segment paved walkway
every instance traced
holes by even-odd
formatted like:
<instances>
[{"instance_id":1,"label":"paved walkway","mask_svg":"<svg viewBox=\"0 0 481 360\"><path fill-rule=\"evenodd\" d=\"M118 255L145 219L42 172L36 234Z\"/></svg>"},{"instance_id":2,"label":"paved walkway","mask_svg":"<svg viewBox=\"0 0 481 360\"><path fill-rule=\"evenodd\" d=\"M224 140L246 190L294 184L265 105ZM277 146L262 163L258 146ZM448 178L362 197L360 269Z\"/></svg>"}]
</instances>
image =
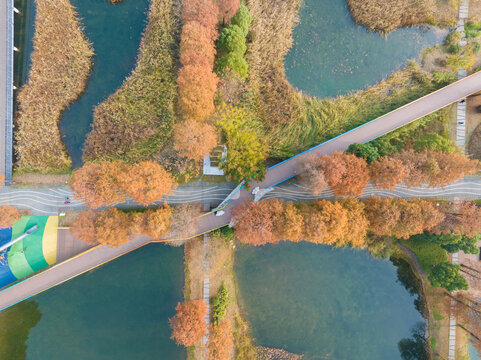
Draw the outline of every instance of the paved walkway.
<instances>
[{"instance_id":1,"label":"paved walkway","mask_svg":"<svg viewBox=\"0 0 481 360\"><path fill-rule=\"evenodd\" d=\"M12 141L13 111L13 40L14 33L13 22L14 18L13 5L13 0L0 0L0 94L0 173L8 182L12 177L12 161L13 145Z\"/></svg>"}]
</instances>

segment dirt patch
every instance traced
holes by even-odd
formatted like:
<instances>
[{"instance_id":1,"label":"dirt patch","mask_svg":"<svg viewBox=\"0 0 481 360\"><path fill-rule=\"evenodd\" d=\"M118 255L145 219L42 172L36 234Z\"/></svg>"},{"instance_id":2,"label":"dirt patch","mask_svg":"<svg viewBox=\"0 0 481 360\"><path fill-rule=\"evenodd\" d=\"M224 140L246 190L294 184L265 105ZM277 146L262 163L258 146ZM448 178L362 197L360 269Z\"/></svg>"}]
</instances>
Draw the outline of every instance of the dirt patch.
<instances>
[{"instance_id":1,"label":"dirt patch","mask_svg":"<svg viewBox=\"0 0 481 360\"><path fill-rule=\"evenodd\" d=\"M70 174L49 174L27 173L18 175L14 175L12 183L16 185L67 185L70 178Z\"/></svg>"}]
</instances>

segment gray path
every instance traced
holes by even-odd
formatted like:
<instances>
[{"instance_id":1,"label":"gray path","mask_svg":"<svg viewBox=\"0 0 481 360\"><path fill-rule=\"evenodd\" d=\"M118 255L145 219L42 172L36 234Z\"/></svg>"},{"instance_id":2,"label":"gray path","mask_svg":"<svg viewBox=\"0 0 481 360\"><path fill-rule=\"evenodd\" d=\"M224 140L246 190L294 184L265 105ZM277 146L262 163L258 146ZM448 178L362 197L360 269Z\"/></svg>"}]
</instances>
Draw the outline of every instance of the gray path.
<instances>
[{"instance_id":1,"label":"gray path","mask_svg":"<svg viewBox=\"0 0 481 360\"><path fill-rule=\"evenodd\" d=\"M13 33L14 35L13 22L14 15L13 8L13 0L0 0L0 94L0 174L4 176L7 181L11 180L12 174L12 136L13 102Z\"/></svg>"},{"instance_id":2,"label":"gray path","mask_svg":"<svg viewBox=\"0 0 481 360\"><path fill-rule=\"evenodd\" d=\"M481 90L481 72L478 72L431 94L426 96L322 144L268 169L264 180L260 182L253 182L252 187L268 188L279 184L296 175L298 165L305 157L345 150L352 142L365 143L409 123L419 118ZM138 239L125 245L119 249L110 249L104 246L96 248L64 263L59 264L0 293L0 310L15 303L47 289L114 258L132 249L147 243L150 239ZM231 201L225 208L223 216L217 216L213 213L200 217L191 229L186 229L186 237L199 235L228 224L230 220L232 210L243 202L252 198L250 191L242 190L238 198Z\"/></svg>"}]
</instances>

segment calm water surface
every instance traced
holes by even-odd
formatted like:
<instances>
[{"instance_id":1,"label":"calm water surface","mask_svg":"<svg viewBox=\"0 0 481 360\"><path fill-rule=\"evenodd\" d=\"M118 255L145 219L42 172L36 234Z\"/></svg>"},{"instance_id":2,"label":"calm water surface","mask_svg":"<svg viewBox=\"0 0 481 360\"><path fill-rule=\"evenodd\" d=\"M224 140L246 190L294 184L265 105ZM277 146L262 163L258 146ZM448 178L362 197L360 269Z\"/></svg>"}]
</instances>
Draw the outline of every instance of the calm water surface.
<instances>
[{"instance_id":1,"label":"calm water surface","mask_svg":"<svg viewBox=\"0 0 481 360\"><path fill-rule=\"evenodd\" d=\"M1 328L0 333L0 359L25 360L25 345L27 360L84 360L88 359L103 360L149 360L156 359L183 360L187 357L184 348L176 346L170 338L168 319L174 315L176 302L182 301L182 291L184 283L183 249L156 245L148 245L86 274L76 278L0 313Z\"/></svg>"},{"instance_id":2,"label":"calm water surface","mask_svg":"<svg viewBox=\"0 0 481 360\"><path fill-rule=\"evenodd\" d=\"M361 360L401 360L399 346L415 348L417 344L412 339L413 332L426 323L415 305L417 297L405 274L400 274L399 279L406 283L406 287L399 281L397 269L390 261L373 259L368 252L348 249L333 249L327 246L304 243L296 244L284 243L276 246L254 247L242 247L237 251L235 268L242 299L242 308L245 312L257 344L269 347L282 348L297 354L305 354L304 359Z\"/></svg>"},{"instance_id":3,"label":"calm water surface","mask_svg":"<svg viewBox=\"0 0 481 360\"><path fill-rule=\"evenodd\" d=\"M89 41L93 43L95 53L93 70L88 82L85 93L65 112L60 126L66 146L72 158L74 167L79 167L82 163L81 159L83 146L86 136L90 129L93 117L93 108L113 93L120 87L124 80L134 68L143 30L146 24L149 0L124 0L119 4L112 5L110 1L102 0L70 0L76 8L85 28L85 33Z\"/></svg>"},{"instance_id":4,"label":"calm water surface","mask_svg":"<svg viewBox=\"0 0 481 360\"><path fill-rule=\"evenodd\" d=\"M369 32L364 28L355 24L352 19L345 0L304 0L300 13L300 23L294 30L294 45L285 60L285 67L288 79L294 86L310 95L321 97L329 97L348 93L353 90L361 89L378 82L403 66L408 59L417 58L423 48L442 42L447 33L438 29L421 27L416 27L400 29L389 34L386 38L377 33Z\"/></svg>"}]
</instances>

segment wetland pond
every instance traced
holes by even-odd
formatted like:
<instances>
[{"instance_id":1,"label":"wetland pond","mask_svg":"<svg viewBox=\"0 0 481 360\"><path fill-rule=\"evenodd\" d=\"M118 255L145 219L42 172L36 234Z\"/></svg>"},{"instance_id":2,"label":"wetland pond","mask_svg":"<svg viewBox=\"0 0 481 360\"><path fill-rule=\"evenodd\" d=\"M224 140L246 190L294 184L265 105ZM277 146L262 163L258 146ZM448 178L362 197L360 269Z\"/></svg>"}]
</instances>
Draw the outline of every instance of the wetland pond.
<instances>
[{"instance_id":1,"label":"wetland pond","mask_svg":"<svg viewBox=\"0 0 481 360\"><path fill-rule=\"evenodd\" d=\"M418 359L423 359L423 340L422 331L426 321L418 310L422 303L418 298L416 281L405 262L374 259L367 251L344 248L335 249L325 245L318 245L301 242L256 247L241 246L236 250L235 271L241 296L241 308L250 324L256 344L274 348L282 348L290 352L304 355L304 360L324 359L339 360L393 360L403 359L400 350L418 352Z\"/></svg>"},{"instance_id":2,"label":"wetland pond","mask_svg":"<svg viewBox=\"0 0 481 360\"><path fill-rule=\"evenodd\" d=\"M16 360L38 360L42 359L55 360L83 360L87 359L104 360L149 360L156 359L183 360L187 357L184 348L176 345L170 338L171 332L168 319L174 316L176 303L183 300L182 292L184 284L183 248L151 244L134 251L102 266L1 312L0 319L2 326L0 333L0 358Z\"/></svg>"},{"instance_id":3,"label":"wetland pond","mask_svg":"<svg viewBox=\"0 0 481 360\"><path fill-rule=\"evenodd\" d=\"M409 59L419 58L423 49L427 47L442 43L448 31L436 28L420 26L399 29L385 36L371 31L354 23L347 7L346 0L303 0L300 12L300 22L293 31L294 43L285 60L285 67L287 78L292 85L308 95L320 97L333 97L344 94L373 85L403 67Z\"/></svg>"}]
</instances>

